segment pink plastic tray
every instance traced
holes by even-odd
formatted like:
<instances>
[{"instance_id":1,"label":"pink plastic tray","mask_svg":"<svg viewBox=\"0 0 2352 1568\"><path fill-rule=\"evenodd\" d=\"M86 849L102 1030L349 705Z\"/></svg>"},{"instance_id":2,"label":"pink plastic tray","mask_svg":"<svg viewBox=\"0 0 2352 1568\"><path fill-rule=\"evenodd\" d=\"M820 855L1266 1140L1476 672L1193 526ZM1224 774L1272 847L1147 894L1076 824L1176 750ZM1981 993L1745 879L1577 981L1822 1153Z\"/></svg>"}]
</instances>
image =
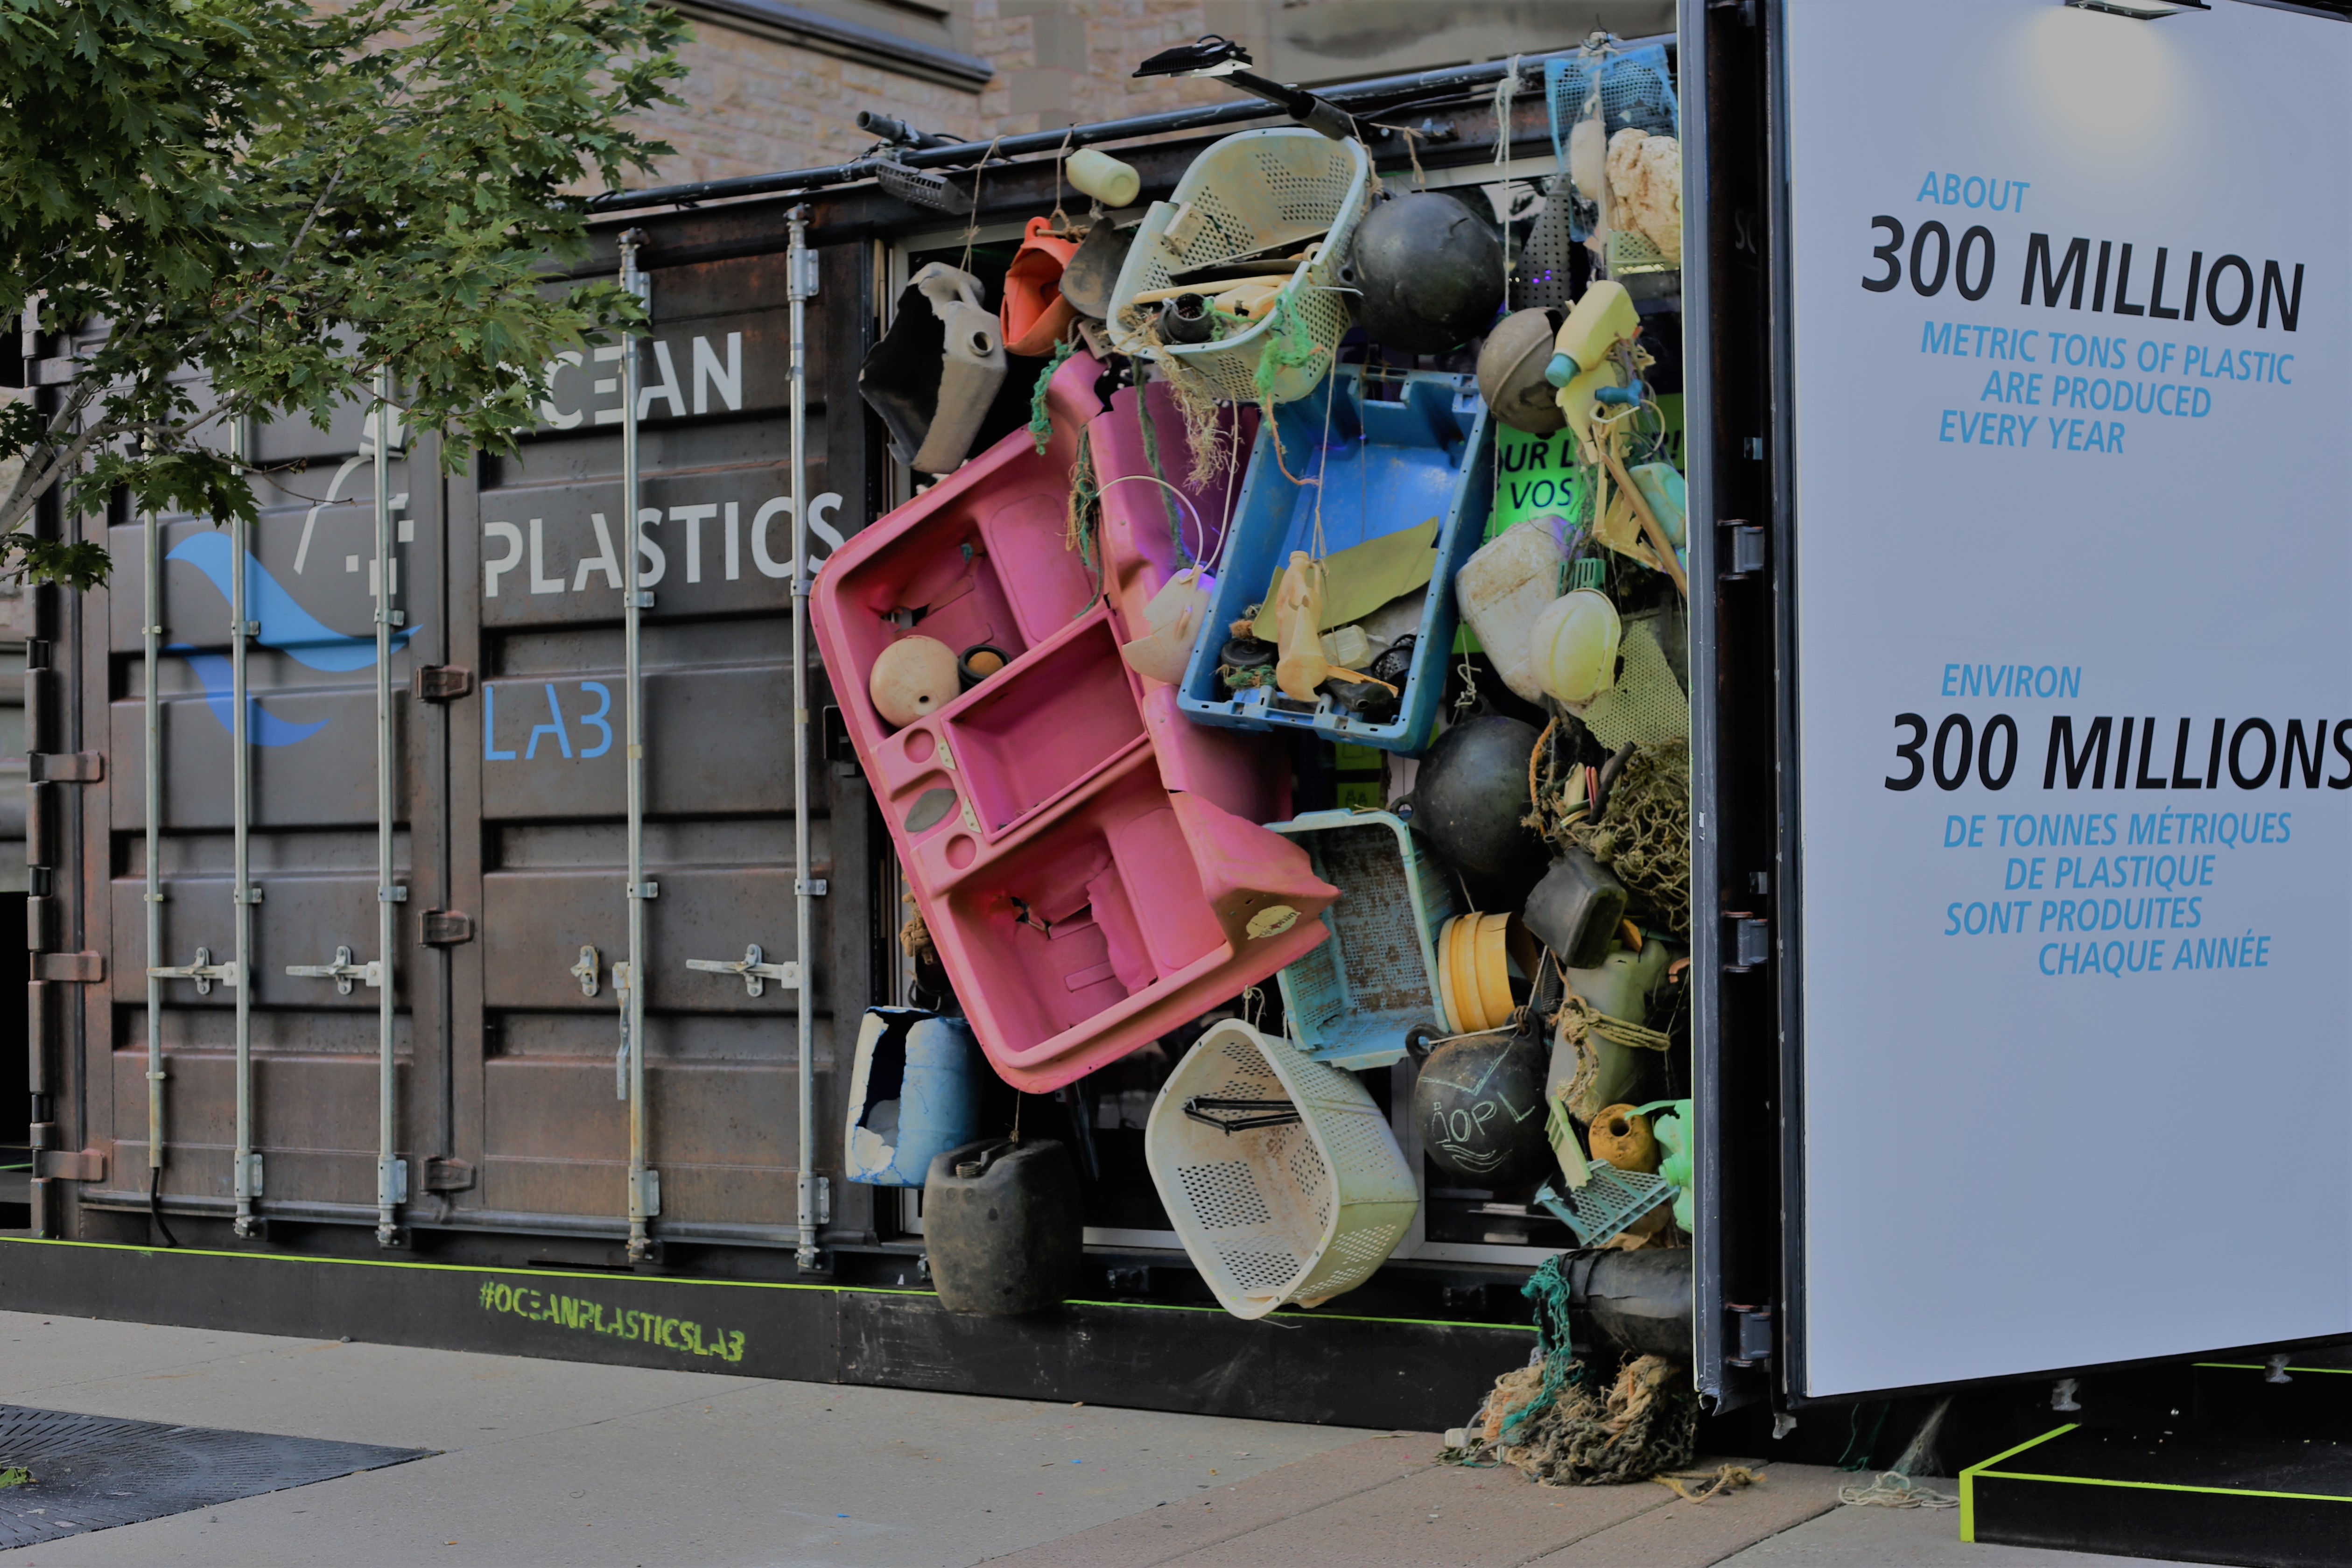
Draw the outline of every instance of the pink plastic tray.
<instances>
[{"instance_id":1,"label":"pink plastic tray","mask_svg":"<svg viewBox=\"0 0 2352 1568\"><path fill-rule=\"evenodd\" d=\"M815 630L845 720L944 965L985 1053L1005 1080L1031 1092L1054 1089L1149 1042L1278 970L1326 938L1318 914L1339 894L1314 876L1303 849L1258 824L1287 815L1286 769L1263 737L1196 726L1176 714L1172 689L1135 675L1117 649L1143 630L1142 606L1178 563L1157 484L1114 484L1104 493L1101 589L1083 556L1065 544L1066 500L1081 429L1087 426L1098 479L1151 468L1141 443L1138 393L1122 391L1105 415L1092 392L1101 367L1082 353L1066 362L1049 384L1052 438L1042 457L1026 431L1014 433L926 493L863 531L824 565L813 592ZM1007 667L923 720L896 731L872 709L867 685L874 660L898 637L931 636L959 650L985 642L1013 656ZM1181 487L1192 477L1173 405L1154 405L1161 469ZM1214 532L1225 510L1222 485L1213 496L1186 490Z\"/></svg>"}]
</instances>

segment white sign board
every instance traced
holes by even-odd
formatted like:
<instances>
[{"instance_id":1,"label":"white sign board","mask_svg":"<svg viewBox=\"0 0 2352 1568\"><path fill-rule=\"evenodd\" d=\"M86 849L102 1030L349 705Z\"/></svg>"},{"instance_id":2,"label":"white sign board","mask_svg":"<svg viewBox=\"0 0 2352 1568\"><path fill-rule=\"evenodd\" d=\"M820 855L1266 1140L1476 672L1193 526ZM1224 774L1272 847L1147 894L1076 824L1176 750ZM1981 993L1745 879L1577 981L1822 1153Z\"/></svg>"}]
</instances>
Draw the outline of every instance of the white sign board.
<instances>
[{"instance_id":1,"label":"white sign board","mask_svg":"<svg viewBox=\"0 0 2352 1568\"><path fill-rule=\"evenodd\" d=\"M2352 1331L2352 25L2231 0L2154 22L2065 7L2054 0L1785 0L1793 296L1802 923L1801 1387L1817 1397Z\"/></svg>"}]
</instances>

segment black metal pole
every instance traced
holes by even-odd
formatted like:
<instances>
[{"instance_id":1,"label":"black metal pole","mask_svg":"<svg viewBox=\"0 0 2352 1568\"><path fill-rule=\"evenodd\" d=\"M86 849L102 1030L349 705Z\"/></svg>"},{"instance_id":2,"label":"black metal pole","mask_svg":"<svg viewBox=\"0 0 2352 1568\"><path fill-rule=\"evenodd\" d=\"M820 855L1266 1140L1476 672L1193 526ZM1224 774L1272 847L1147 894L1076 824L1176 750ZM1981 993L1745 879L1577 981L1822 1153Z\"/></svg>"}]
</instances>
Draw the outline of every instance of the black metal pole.
<instances>
[{"instance_id":1,"label":"black metal pole","mask_svg":"<svg viewBox=\"0 0 2352 1568\"><path fill-rule=\"evenodd\" d=\"M968 165L991 156L1005 159L1108 142L1244 122L1281 113L1274 105L1257 100L1160 112L1002 138L907 152L898 160L909 168ZM599 214L805 190L871 177L880 159L865 159L834 165L606 194L590 200L590 211ZM1346 104L1445 89L1484 87L1498 81L1512 62L1498 60L1371 79L1322 90L1315 96L1334 103ZM1539 70L1547 59L1577 52L1572 48L1516 57L1518 71ZM1674 41L1664 37L1628 41L1628 47Z\"/></svg>"}]
</instances>

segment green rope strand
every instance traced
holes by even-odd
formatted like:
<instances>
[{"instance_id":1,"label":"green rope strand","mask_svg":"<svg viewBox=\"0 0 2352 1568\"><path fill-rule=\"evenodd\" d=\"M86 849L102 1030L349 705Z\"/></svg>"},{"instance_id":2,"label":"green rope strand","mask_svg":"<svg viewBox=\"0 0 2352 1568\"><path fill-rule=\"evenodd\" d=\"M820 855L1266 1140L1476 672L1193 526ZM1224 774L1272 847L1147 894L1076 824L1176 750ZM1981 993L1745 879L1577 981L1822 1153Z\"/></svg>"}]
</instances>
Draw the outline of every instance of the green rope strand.
<instances>
[{"instance_id":1,"label":"green rope strand","mask_svg":"<svg viewBox=\"0 0 2352 1568\"><path fill-rule=\"evenodd\" d=\"M1076 343L1066 341L1057 344L1050 360L1041 370L1034 384L1031 399L1032 416L1027 426L1038 455L1043 456L1047 450L1052 437L1052 425L1047 405L1050 382L1060 367L1075 353Z\"/></svg>"}]
</instances>

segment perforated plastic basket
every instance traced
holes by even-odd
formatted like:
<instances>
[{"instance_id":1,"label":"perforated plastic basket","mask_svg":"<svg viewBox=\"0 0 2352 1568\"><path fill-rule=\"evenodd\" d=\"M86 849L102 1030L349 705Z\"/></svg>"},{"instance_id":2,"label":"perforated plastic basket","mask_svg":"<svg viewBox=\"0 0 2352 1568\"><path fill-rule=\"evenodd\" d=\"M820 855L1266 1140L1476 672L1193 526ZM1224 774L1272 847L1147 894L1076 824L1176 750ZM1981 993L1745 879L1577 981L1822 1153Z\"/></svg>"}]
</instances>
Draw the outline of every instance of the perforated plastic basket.
<instances>
[{"instance_id":1,"label":"perforated plastic basket","mask_svg":"<svg viewBox=\"0 0 2352 1568\"><path fill-rule=\"evenodd\" d=\"M1260 362L1281 333L1301 363L1284 364L1272 375L1268 400L1279 404L1306 395L1328 373L1352 317L1348 295L1334 289L1339 267L1366 205L1371 171L1369 158L1355 141L1339 142L1301 127L1241 132L1215 142L1194 160L1167 202L1154 203L1137 233L1113 290L1108 325L1115 347L1130 355L1154 355L1201 378L1219 398L1242 403L1260 402ZM1275 310L1249 328L1210 343L1151 346L1143 331L1150 311L1131 305L1138 295L1171 286L1171 273L1328 233L1313 260L1297 265Z\"/></svg>"},{"instance_id":2,"label":"perforated plastic basket","mask_svg":"<svg viewBox=\"0 0 2352 1568\"><path fill-rule=\"evenodd\" d=\"M1547 1179L1535 1194L1536 1202L1569 1226L1582 1246L1595 1246L1608 1240L1662 1204L1671 1202L1677 1189L1657 1174L1619 1170L1596 1161L1590 1168L1591 1173L1587 1185L1560 1192L1556 1183Z\"/></svg>"},{"instance_id":3,"label":"perforated plastic basket","mask_svg":"<svg viewBox=\"0 0 2352 1568\"><path fill-rule=\"evenodd\" d=\"M1612 752L1628 743L1652 744L1689 738L1689 702L1659 641L1661 621L1654 616L1628 616L1623 626L1621 671L1615 684L1576 712L1601 746Z\"/></svg>"},{"instance_id":4,"label":"perforated plastic basket","mask_svg":"<svg viewBox=\"0 0 2352 1568\"><path fill-rule=\"evenodd\" d=\"M1305 847L1317 877L1340 889L1340 896L1321 916L1331 938L1278 973L1277 979L1293 1039L1310 1058L1355 1071L1384 1067L1403 1058L1407 1033L1417 1025L1436 1023L1434 934L1455 912L1451 880L1429 860L1404 821L1386 812L1328 810L1268 825Z\"/></svg>"},{"instance_id":5,"label":"perforated plastic basket","mask_svg":"<svg viewBox=\"0 0 2352 1568\"><path fill-rule=\"evenodd\" d=\"M1359 1080L1236 1020L1210 1030L1170 1075L1146 1127L1146 1156L1157 1190L1186 1251L1228 1311L1245 1319L1259 1318L1293 1300L1313 1306L1363 1283L1402 1242L1419 1206L1413 1175L1384 1116ZM1272 1114L1294 1108L1299 1120L1230 1131L1185 1114L1185 1107L1204 1100L1265 1104ZM1229 1110L1230 1121L1265 1120Z\"/></svg>"},{"instance_id":6,"label":"perforated plastic basket","mask_svg":"<svg viewBox=\"0 0 2352 1568\"><path fill-rule=\"evenodd\" d=\"M1588 51L1549 58L1545 64L1547 101L1555 153L1564 172L1570 165L1568 143L1571 126L1590 111L1596 77L1599 83L1599 106L1604 136L1633 127L1653 134L1679 137L1679 108L1664 46L1653 45L1629 50ZM1579 189L1569 211L1572 238L1581 241L1593 230L1599 193Z\"/></svg>"}]
</instances>

